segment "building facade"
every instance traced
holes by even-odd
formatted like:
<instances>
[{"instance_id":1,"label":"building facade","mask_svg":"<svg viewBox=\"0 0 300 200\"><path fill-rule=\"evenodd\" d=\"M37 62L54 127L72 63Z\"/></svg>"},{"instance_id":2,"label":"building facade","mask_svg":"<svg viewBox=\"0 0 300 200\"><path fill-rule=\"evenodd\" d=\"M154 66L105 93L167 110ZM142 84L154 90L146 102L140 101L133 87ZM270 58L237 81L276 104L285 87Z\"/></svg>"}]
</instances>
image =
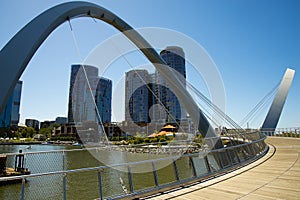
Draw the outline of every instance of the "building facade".
<instances>
[{"instance_id":1,"label":"building facade","mask_svg":"<svg viewBox=\"0 0 300 200\"><path fill-rule=\"evenodd\" d=\"M25 121L25 125L28 127L31 127L34 128L37 132L39 129L40 122L38 120L34 119L26 119Z\"/></svg>"},{"instance_id":2,"label":"building facade","mask_svg":"<svg viewBox=\"0 0 300 200\"><path fill-rule=\"evenodd\" d=\"M125 123L124 127L132 132L136 129L146 129L137 131L140 132L148 132L152 130L156 130L166 123L180 123L180 121L187 118L187 114L184 108L181 106L179 101L175 94L170 90L167 83L158 71L150 75L147 70L141 69L126 71L125 90ZM186 77L185 56L181 47L171 46L160 52L160 55L170 68L172 68L175 75L182 83L185 87L186 83ZM137 123L140 127L133 125Z\"/></svg>"},{"instance_id":3,"label":"building facade","mask_svg":"<svg viewBox=\"0 0 300 200\"><path fill-rule=\"evenodd\" d=\"M40 122L40 129L44 128L48 128L52 126L51 125L55 124L57 122L53 121L51 121L45 120L47 121Z\"/></svg>"},{"instance_id":4,"label":"building facade","mask_svg":"<svg viewBox=\"0 0 300 200\"><path fill-rule=\"evenodd\" d=\"M108 79L98 76L98 68L94 67L95 66L84 65L84 67L81 65L72 65L71 70L69 97L68 122L71 124L78 124L89 121L92 122L96 122L100 121L97 115L100 113L101 121L106 122L111 122L111 111L112 81ZM95 111L97 107L98 111Z\"/></svg>"},{"instance_id":5,"label":"building facade","mask_svg":"<svg viewBox=\"0 0 300 200\"><path fill-rule=\"evenodd\" d=\"M22 90L22 86L23 82L22 81L18 81L7 103L5 108L1 114L0 117L0 127L6 128L9 127L17 127L19 122L20 114L20 103Z\"/></svg>"},{"instance_id":6,"label":"building facade","mask_svg":"<svg viewBox=\"0 0 300 200\"><path fill-rule=\"evenodd\" d=\"M187 116L185 109L181 106L179 101L175 94L169 89L168 85L158 71L156 71L155 84L155 104L157 104L156 109L154 112L153 120L154 119L157 121L172 123L179 122ZM186 83L186 76L185 57L183 49L175 46L171 46L160 52L162 59L166 62L168 66L172 68L175 75L182 83L185 87Z\"/></svg>"},{"instance_id":7,"label":"building facade","mask_svg":"<svg viewBox=\"0 0 300 200\"><path fill-rule=\"evenodd\" d=\"M149 109L152 104L152 94L150 91L151 87L151 79L149 75L147 70L143 70L137 69L138 70L133 70L126 72L125 89L125 121L132 123L138 123L136 124L145 123L150 123Z\"/></svg>"},{"instance_id":8,"label":"building facade","mask_svg":"<svg viewBox=\"0 0 300 200\"><path fill-rule=\"evenodd\" d=\"M61 124L59 125L67 124L68 123L68 119L65 117L56 117L55 122L55 124Z\"/></svg>"},{"instance_id":9,"label":"building facade","mask_svg":"<svg viewBox=\"0 0 300 200\"><path fill-rule=\"evenodd\" d=\"M112 94L112 81L109 79L101 77L98 82L96 92L95 98L96 100L96 104L98 109L98 113L101 119L102 124L106 123L110 123L111 121L111 116L112 108L111 110Z\"/></svg>"}]
</instances>

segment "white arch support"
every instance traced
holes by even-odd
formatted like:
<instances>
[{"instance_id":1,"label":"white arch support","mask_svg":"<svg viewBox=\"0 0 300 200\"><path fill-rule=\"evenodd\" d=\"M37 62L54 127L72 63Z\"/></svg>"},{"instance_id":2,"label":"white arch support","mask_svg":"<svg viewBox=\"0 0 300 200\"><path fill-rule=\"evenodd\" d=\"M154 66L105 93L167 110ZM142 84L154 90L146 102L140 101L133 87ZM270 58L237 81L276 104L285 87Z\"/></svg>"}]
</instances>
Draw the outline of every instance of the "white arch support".
<instances>
[{"instance_id":1,"label":"white arch support","mask_svg":"<svg viewBox=\"0 0 300 200\"><path fill-rule=\"evenodd\" d=\"M288 68L287 69L282 79L277 92L272 103L264 122L263 123L262 128L262 132L263 132L268 135L273 135L278 123L281 113L287 97L288 93L294 77L295 72L296 71Z\"/></svg>"}]
</instances>

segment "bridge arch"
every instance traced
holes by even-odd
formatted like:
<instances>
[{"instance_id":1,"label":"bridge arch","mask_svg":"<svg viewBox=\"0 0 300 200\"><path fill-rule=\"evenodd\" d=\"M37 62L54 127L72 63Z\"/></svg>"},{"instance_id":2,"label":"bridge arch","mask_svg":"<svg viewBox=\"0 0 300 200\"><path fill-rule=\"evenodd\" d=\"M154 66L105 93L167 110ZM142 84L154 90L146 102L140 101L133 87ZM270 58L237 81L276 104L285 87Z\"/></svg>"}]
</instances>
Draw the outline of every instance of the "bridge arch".
<instances>
[{"instance_id":1,"label":"bridge arch","mask_svg":"<svg viewBox=\"0 0 300 200\"><path fill-rule=\"evenodd\" d=\"M5 73L0 73L0 113L2 112L9 97L12 92L15 85L21 76L27 65L35 53L43 42L56 28L67 20L77 17L92 17L103 21L111 25L120 31L137 46L161 74L187 111L190 115L194 122L199 124L198 126L199 132L205 137L206 135L213 136L217 135L210 124L181 82L179 82L168 67L161 67L166 64L160 56L142 36L118 16L106 9L98 5L87 2L68 2L53 7L47 10L36 17L21 29L3 48L0 52L0 71Z\"/></svg>"}]
</instances>

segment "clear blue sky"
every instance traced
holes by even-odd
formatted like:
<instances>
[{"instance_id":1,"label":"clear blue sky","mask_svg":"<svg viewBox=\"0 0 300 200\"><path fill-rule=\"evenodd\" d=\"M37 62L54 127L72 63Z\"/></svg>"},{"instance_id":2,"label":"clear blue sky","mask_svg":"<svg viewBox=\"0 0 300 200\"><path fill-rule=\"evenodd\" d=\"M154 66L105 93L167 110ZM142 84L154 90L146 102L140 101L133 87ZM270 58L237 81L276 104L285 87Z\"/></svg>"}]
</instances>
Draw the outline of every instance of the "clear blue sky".
<instances>
[{"instance_id":1,"label":"clear blue sky","mask_svg":"<svg viewBox=\"0 0 300 200\"><path fill-rule=\"evenodd\" d=\"M249 1L233 0L220 1L208 0L181 1L171 0L160 1L162 0L141 1L137 0L121 1L107 1L97 0L92 2L100 5L114 12L135 28L150 27L159 27L172 29L184 33L198 42L206 49L218 67L223 79L227 97L227 112L235 121L239 122L258 102L267 93L281 80L287 66L297 71L280 120L278 127L285 127L300 126L300 82L299 78L300 60L300 1L282 0L253 0ZM70 72L70 65L81 61L77 56L69 26L66 22L52 33L40 48L31 61L22 77L23 83L23 90L21 104L21 120L23 124L26 118L33 118L41 120L53 120L57 116L67 116L68 95ZM45 10L64 1L51 0L26 0L22 1L16 0L5 0L0 2L0 25L1 29L0 42L0 49L4 46L14 34L33 18ZM98 44L105 39L105 32L111 33L118 33L104 23L95 23L90 18L72 20L72 24L77 37L81 53L85 57ZM250 127L260 127L267 112L266 108L255 121L251 122Z\"/></svg>"}]
</instances>

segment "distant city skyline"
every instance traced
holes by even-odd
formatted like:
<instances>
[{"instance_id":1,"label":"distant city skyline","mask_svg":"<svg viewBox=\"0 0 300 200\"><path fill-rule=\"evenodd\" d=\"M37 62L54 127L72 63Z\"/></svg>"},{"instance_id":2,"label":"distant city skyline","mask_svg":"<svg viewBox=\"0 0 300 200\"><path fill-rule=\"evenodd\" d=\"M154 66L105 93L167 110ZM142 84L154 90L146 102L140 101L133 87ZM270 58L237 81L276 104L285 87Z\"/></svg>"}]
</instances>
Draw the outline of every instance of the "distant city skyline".
<instances>
[{"instance_id":1,"label":"distant city skyline","mask_svg":"<svg viewBox=\"0 0 300 200\"><path fill-rule=\"evenodd\" d=\"M125 122L144 123L180 123L181 119L187 118L187 114L184 108L180 104L178 99L159 72L156 69L154 73L150 73L144 69L132 69L134 70L127 71L125 77ZM169 46L160 52L161 57L167 64L176 73L176 77L181 81L184 86L186 85L186 72L184 52L181 47L173 46Z\"/></svg>"},{"instance_id":2,"label":"distant city skyline","mask_svg":"<svg viewBox=\"0 0 300 200\"><path fill-rule=\"evenodd\" d=\"M148 2L130 1L126 3L126 10L120 2L108 1L91 1L112 11L121 17L135 28L153 26L173 29L189 36L201 44L207 50L218 67L223 79L227 96L226 105L226 113L238 122L258 103L260 99L274 87L281 79L287 66L297 71L279 122L278 127L286 127L299 126L300 118L299 96L300 81L298 77L300 44L300 28L298 24L300 3L296 1L260 1L242 2L233 0L229 2L209 1L193 1L186 3L179 1L158 1ZM70 30L69 24L65 23L50 35L46 42L42 45L28 66L21 79L24 83L21 104L21 124L28 118L33 118L41 121L55 119L56 116L67 116L68 88L70 69L67 68L73 63L81 63L83 58L78 58ZM43 11L61 2L62 1L32 1L32 3L11 0L1 3L0 26L4 27L0 39L0 49L4 46L14 34L33 18ZM82 57L86 56L95 46L117 31L102 23L96 23L90 19L74 19L70 21L76 34ZM250 127L257 128L261 126L268 107L254 121L250 122ZM124 61L116 64L124 71L129 71ZM189 78L191 71L187 70L187 80ZM202 85L195 86L202 91ZM165 8L170 8L171 12L166 12ZM10 15L11 10L14 10L14 16ZM11 20L5 20L9 15ZM128 55L128 59L134 59Z\"/></svg>"}]
</instances>

